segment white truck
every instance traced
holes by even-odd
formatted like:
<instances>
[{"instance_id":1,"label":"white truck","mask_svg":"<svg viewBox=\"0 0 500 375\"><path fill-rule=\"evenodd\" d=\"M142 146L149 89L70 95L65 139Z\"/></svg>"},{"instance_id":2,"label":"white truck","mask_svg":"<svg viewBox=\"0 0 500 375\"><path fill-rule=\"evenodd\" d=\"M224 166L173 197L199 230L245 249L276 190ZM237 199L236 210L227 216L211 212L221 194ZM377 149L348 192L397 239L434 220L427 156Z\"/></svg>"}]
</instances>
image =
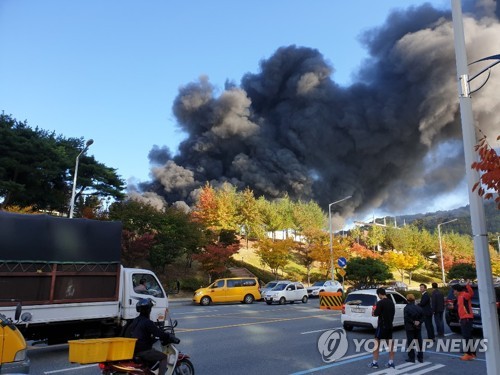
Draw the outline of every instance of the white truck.
<instances>
[{"instance_id":1,"label":"white truck","mask_svg":"<svg viewBox=\"0 0 500 375\"><path fill-rule=\"evenodd\" d=\"M0 212L0 300L11 300L22 301L23 312L17 326L27 340L47 340L49 345L64 342L71 339L119 336L127 323L137 316L135 305L140 298L151 298L155 303L151 316L152 321L164 322L168 313L168 297L157 276L150 270L123 267L120 263L121 243L121 223L83 219L71 219L42 215L28 215ZM0 302L0 313L13 318L16 306L14 302Z\"/></svg>"}]
</instances>

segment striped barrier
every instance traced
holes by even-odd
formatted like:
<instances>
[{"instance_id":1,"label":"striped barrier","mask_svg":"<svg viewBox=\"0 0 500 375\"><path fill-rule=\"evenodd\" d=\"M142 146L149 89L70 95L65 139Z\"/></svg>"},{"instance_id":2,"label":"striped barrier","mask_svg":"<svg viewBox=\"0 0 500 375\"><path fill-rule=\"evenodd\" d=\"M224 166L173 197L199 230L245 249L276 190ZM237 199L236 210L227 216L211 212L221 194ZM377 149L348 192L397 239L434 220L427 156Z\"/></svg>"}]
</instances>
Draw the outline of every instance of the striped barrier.
<instances>
[{"instance_id":1,"label":"striped barrier","mask_svg":"<svg viewBox=\"0 0 500 375\"><path fill-rule=\"evenodd\" d=\"M320 309L337 310L341 310L342 308L342 293L338 292L321 292L319 293L320 303Z\"/></svg>"}]
</instances>

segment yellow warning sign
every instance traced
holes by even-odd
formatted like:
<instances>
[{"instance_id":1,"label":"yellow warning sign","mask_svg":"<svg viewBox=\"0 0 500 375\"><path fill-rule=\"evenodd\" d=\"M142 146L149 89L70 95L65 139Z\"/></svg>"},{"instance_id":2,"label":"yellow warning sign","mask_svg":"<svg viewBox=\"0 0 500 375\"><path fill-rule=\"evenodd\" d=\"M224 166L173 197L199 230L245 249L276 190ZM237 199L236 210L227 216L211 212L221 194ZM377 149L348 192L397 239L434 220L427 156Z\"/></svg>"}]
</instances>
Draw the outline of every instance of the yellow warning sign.
<instances>
[{"instance_id":1,"label":"yellow warning sign","mask_svg":"<svg viewBox=\"0 0 500 375\"><path fill-rule=\"evenodd\" d=\"M346 271L343 269L338 269L337 272L339 274L343 277L346 275Z\"/></svg>"}]
</instances>

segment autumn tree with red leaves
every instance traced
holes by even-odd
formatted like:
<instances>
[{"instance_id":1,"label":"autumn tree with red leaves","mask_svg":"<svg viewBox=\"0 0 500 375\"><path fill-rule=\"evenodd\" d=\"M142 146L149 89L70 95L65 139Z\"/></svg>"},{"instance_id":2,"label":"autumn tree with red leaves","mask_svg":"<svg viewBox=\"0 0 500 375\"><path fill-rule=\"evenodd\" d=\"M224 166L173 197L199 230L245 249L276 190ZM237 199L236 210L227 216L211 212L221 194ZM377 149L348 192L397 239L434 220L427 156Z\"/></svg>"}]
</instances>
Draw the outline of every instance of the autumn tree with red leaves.
<instances>
[{"instance_id":1,"label":"autumn tree with red leaves","mask_svg":"<svg viewBox=\"0 0 500 375\"><path fill-rule=\"evenodd\" d=\"M475 147L475 150L479 153L480 161L472 163L472 168L482 173L480 179L473 187L473 191L477 190L478 194L485 199L494 199L499 209L500 209L500 157L497 153L488 143L484 136ZM500 140L500 136L498 136L496 141Z\"/></svg>"},{"instance_id":2,"label":"autumn tree with red leaves","mask_svg":"<svg viewBox=\"0 0 500 375\"><path fill-rule=\"evenodd\" d=\"M220 242L207 245L199 254L193 254L193 259L200 262L200 268L206 272L209 276L210 283L212 279L225 271L231 257L239 251L239 243L227 244Z\"/></svg>"}]
</instances>

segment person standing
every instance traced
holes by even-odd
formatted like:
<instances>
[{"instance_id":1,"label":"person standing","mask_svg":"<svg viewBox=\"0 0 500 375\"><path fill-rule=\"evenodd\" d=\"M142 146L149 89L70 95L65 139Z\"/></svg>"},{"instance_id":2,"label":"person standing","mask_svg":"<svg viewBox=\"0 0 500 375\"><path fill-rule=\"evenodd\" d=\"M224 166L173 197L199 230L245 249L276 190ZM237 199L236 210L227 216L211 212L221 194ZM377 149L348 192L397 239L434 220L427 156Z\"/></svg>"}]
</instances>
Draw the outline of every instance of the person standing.
<instances>
[{"instance_id":1,"label":"person standing","mask_svg":"<svg viewBox=\"0 0 500 375\"><path fill-rule=\"evenodd\" d=\"M421 330L422 323L424 320L422 308L415 304L415 296L412 294L408 294L407 297L408 303L404 309L404 325L406 333L408 357L407 362L415 363L415 353L419 362L423 363L423 344Z\"/></svg>"},{"instance_id":2,"label":"person standing","mask_svg":"<svg viewBox=\"0 0 500 375\"><path fill-rule=\"evenodd\" d=\"M429 295L427 291L427 286L424 284L420 284L420 290L422 294L420 302L418 305L422 308L424 317L424 321L427 333L427 338L434 341L435 337L434 329L432 321L432 313L431 300Z\"/></svg>"},{"instance_id":3,"label":"person standing","mask_svg":"<svg viewBox=\"0 0 500 375\"><path fill-rule=\"evenodd\" d=\"M432 285L433 290L431 296L431 305L434 318L434 322L436 326L437 336L444 336L444 324L443 320L444 306L444 297L443 293L439 289L437 283L433 282Z\"/></svg>"},{"instance_id":4,"label":"person standing","mask_svg":"<svg viewBox=\"0 0 500 375\"><path fill-rule=\"evenodd\" d=\"M457 308L460 321L461 331L462 335L465 340L466 349L464 355L460 359L465 361L470 360L474 360L476 357L476 352L471 350L470 341L472 339L473 319L472 303L471 301L474 294L468 280L465 286L457 284L453 285L453 290L454 294L457 299Z\"/></svg>"},{"instance_id":5,"label":"person standing","mask_svg":"<svg viewBox=\"0 0 500 375\"><path fill-rule=\"evenodd\" d=\"M378 288L376 291L379 300L376 305L373 315L378 317L378 322L375 337L376 342L373 353L373 359L369 366L371 368L379 368L378 363L380 343L383 339L388 344L389 350L389 360L385 367L391 368L395 368L394 361L394 352L392 339L393 323L395 312L395 306L392 298L388 298L384 288Z\"/></svg>"}]
</instances>

